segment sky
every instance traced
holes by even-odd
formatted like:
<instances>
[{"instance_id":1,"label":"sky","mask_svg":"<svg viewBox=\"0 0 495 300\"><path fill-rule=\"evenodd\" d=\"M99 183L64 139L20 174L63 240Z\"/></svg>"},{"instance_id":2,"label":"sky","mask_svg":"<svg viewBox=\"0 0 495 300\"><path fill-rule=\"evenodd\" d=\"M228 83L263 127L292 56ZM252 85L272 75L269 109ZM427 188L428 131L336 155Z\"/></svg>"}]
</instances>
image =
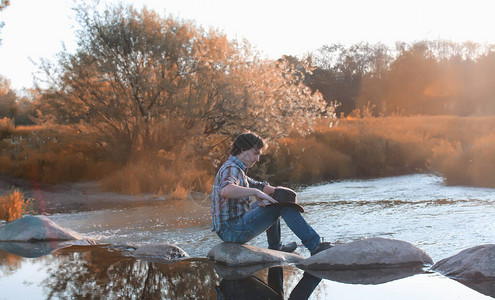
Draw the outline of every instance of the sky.
<instances>
[{"instance_id":1,"label":"sky","mask_svg":"<svg viewBox=\"0 0 495 300\"><path fill-rule=\"evenodd\" d=\"M471 41L481 43L495 44L495 35L492 30L495 26L492 0L340 0L186 0L121 0L125 3L131 3L140 10L144 5L165 17L170 15L175 18L195 21L196 25L206 29L214 28L224 32L231 39L246 39L267 58L276 59L284 55L302 56L316 50L322 46L337 43L352 45L360 42L383 43L392 47L398 41L410 43L423 40L447 39L457 42ZM76 39L75 32L77 25L71 8L73 4L72 0L10 0L11 5L0 13L0 22L6 23L0 33L0 75L8 79L12 88L19 91L33 86L33 75L38 69L38 65L41 59L55 60L56 54L65 48L72 53L76 48ZM115 0L100 0L100 5L118 2Z\"/></svg>"}]
</instances>

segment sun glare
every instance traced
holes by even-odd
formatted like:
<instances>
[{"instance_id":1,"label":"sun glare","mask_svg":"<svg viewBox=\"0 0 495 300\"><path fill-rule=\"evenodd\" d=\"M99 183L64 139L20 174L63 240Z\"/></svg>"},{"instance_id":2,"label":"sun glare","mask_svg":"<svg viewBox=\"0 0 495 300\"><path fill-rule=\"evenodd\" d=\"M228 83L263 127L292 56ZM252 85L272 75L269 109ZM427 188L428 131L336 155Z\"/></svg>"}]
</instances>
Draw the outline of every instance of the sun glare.
<instances>
[{"instance_id":1,"label":"sun glare","mask_svg":"<svg viewBox=\"0 0 495 300\"><path fill-rule=\"evenodd\" d=\"M299 1L268 1L234 2L225 0L205 1L190 0L180 1L167 1L145 0L133 1L125 0L124 3L129 3L138 8L145 6L159 13L193 21L206 29L211 27L224 31L232 39L247 39L268 57L276 59L283 55L303 55L326 44L341 43L348 45L360 42L381 43L392 45L398 41L410 42L424 40L448 39L458 42L469 40L481 43L495 43L495 38L491 31L495 26L495 20L491 15L490 1L431 1L399 2L386 0L376 1L325 1L311 0L303 2ZM30 0L28 1L12 1L9 7L0 13L1 20L6 24L0 33L2 41L0 48L0 73L10 79L14 88L30 87L32 83L32 73L36 71L35 63L41 58L50 58L61 50L62 44L72 50L75 46L75 22L69 1L59 0L44 2ZM116 0L100 1L100 5L115 4ZM26 22L30 22L34 26L26 26Z\"/></svg>"}]
</instances>

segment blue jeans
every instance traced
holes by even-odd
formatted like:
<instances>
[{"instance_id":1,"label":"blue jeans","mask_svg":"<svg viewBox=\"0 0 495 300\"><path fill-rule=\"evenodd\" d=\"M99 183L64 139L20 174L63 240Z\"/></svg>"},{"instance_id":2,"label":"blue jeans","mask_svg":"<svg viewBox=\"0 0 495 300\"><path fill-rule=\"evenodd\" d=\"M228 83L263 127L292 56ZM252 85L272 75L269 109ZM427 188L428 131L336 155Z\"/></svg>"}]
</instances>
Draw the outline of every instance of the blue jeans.
<instances>
[{"instance_id":1,"label":"blue jeans","mask_svg":"<svg viewBox=\"0 0 495 300\"><path fill-rule=\"evenodd\" d=\"M263 207L254 205L251 210L239 217L234 218L222 223L217 234L224 242L233 243L245 243L251 240L266 230L269 248L278 250L281 246L280 217L282 217L287 225L302 242L303 245L310 251L314 251L320 243L320 237L306 221L297 209L289 206L282 206L274 205Z\"/></svg>"}]
</instances>

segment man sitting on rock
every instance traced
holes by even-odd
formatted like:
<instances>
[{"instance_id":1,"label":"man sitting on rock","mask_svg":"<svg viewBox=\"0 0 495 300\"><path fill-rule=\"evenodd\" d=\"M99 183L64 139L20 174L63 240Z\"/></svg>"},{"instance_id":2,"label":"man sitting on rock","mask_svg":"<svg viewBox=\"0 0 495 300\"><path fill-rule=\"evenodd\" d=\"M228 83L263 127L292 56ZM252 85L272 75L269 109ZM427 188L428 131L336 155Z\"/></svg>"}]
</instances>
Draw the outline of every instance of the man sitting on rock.
<instances>
[{"instance_id":1,"label":"man sitting on rock","mask_svg":"<svg viewBox=\"0 0 495 300\"><path fill-rule=\"evenodd\" d=\"M288 252L294 251L297 246L294 242L285 246L281 246L280 217L282 217L287 225L302 242L302 243L313 255L332 246L328 243L320 241L320 237L302 216L300 210L295 206L272 205L278 203L272 196L276 189L265 182L255 181L246 175L246 171L258 161L266 146L265 142L257 135L253 133L244 133L237 137L232 146L229 158L221 167L216 176L212 191L212 228L225 243L246 243L266 230L269 249L280 250ZM249 197L255 196L257 201L251 205Z\"/></svg>"}]
</instances>

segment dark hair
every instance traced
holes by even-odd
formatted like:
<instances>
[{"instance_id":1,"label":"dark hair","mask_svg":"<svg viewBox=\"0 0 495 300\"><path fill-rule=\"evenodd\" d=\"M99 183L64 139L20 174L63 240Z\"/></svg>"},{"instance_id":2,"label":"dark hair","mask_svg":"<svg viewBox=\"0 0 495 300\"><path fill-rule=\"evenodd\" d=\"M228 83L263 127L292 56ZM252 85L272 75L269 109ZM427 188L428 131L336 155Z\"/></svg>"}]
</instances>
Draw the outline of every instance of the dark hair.
<instances>
[{"instance_id":1,"label":"dark hair","mask_svg":"<svg viewBox=\"0 0 495 300\"><path fill-rule=\"evenodd\" d=\"M231 153L231 155L236 156L242 152L242 151L249 150L253 148L259 149L263 149L265 146L265 144L262 138L256 134L252 133L243 133L237 137L232 146Z\"/></svg>"}]
</instances>

